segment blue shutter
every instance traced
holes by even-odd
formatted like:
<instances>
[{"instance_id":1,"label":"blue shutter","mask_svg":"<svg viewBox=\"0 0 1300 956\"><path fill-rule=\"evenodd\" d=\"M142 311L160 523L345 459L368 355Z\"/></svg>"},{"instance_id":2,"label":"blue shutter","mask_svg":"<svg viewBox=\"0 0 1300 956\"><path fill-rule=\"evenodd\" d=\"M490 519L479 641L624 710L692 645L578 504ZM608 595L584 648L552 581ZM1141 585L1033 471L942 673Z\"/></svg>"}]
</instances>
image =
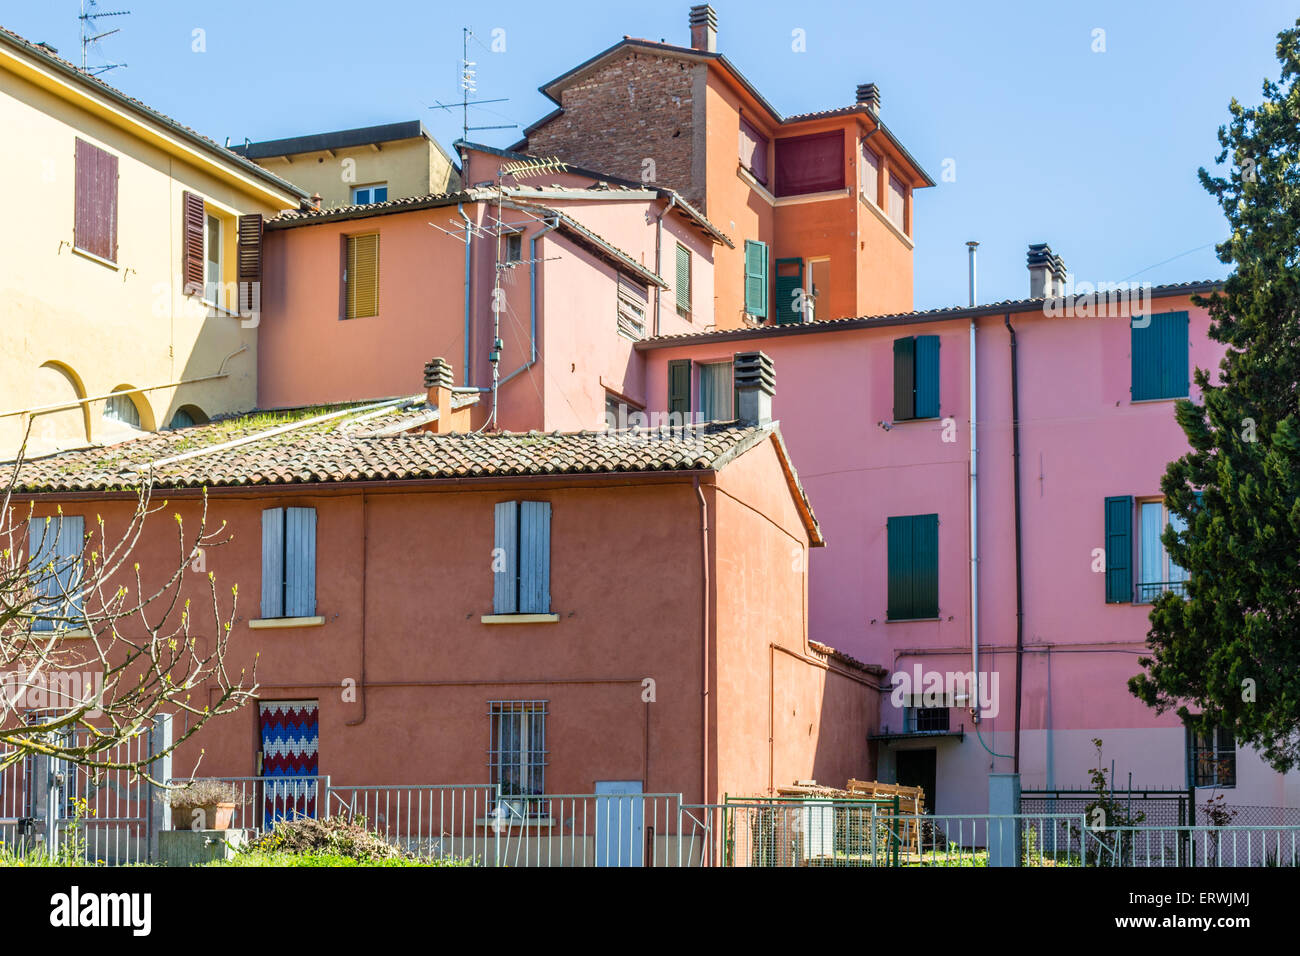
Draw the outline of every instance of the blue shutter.
<instances>
[{"instance_id":1,"label":"blue shutter","mask_svg":"<svg viewBox=\"0 0 1300 956\"><path fill-rule=\"evenodd\" d=\"M53 516L48 518L34 518L29 520L28 544L29 560L29 582L35 596L39 598L30 608L33 614L45 613L61 617L64 613L60 596L73 579L72 562L64 560L72 554L80 554L84 521L80 516ZM54 631L58 625L52 618L34 618L32 625L33 631ZM75 535L75 544L69 543Z\"/></svg>"},{"instance_id":2,"label":"blue shutter","mask_svg":"<svg viewBox=\"0 0 1300 956\"><path fill-rule=\"evenodd\" d=\"M1133 401L1182 397L1189 395L1188 313L1184 311L1151 315L1145 328L1131 327L1131 358L1132 380L1131 393Z\"/></svg>"},{"instance_id":3,"label":"blue shutter","mask_svg":"<svg viewBox=\"0 0 1300 956\"><path fill-rule=\"evenodd\" d=\"M493 614L512 614L518 611L518 577L519 573L518 534L519 503L514 501L497 502L495 509L495 532L493 561L494 580ZM498 560L503 564L498 571Z\"/></svg>"},{"instance_id":4,"label":"blue shutter","mask_svg":"<svg viewBox=\"0 0 1300 956\"><path fill-rule=\"evenodd\" d=\"M1159 315L1160 353L1162 357L1161 372L1161 385L1165 397L1186 397L1189 393L1189 344L1188 340L1189 318L1186 311Z\"/></svg>"},{"instance_id":5,"label":"blue shutter","mask_svg":"<svg viewBox=\"0 0 1300 956\"><path fill-rule=\"evenodd\" d=\"M912 516L912 537L913 617L926 619L938 617L938 602L937 573L938 569L937 514Z\"/></svg>"},{"instance_id":6,"label":"blue shutter","mask_svg":"<svg viewBox=\"0 0 1300 956\"><path fill-rule=\"evenodd\" d=\"M65 605L61 596L76 590L80 585L81 556L84 545L84 517L66 515L58 519L59 529L57 546L58 560L58 574L54 594L59 595L61 607L59 613L66 616L72 616L81 613L82 603L79 595L72 597Z\"/></svg>"},{"instance_id":7,"label":"blue shutter","mask_svg":"<svg viewBox=\"0 0 1300 956\"><path fill-rule=\"evenodd\" d=\"M314 508L292 507L285 509L285 582L284 611L285 617L313 617L316 612L316 512Z\"/></svg>"},{"instance_id":8,"label":"blue shutter","mask_svg":"<svg viewBox=\"0 0 1300 956\"><path fill-rule=\"evenodd\" d=\"M284 558L285 516L283 508L273 508L262 511L262 586L261 615L264 619L284 617Z\"/></svg>"},{"instance_id":9,"label":"blue shutter","mask_svg":"<svg viewBox=\"0 0 1300 956\"><path fill-rule=\"evenodd\" d=\"M1105 525L1106 603L1133 603L1132 573L1132 532L1133 500L1131 496L1115 496L1105 498Z\"/></svg>"},{"instance_id":10,"label":"blue shutter","mask_svg":"<svg viewBox=\"0 0 1300 956\"><path fill-rule=\"evenodd\" d=\"M745 283L745 311L756 317L766 317L768 285L767 277L768 251L766 244L758 241L746 240L745 247L744 279Z\"/></svg>"},{"instance_id":11,"label":"blue shutter","mask_svg":"<svg viewBox=\"0 0 1300 956\"><path fill-rule=\"evenodd\" d=\"M896 422L916 418L915 383L915 339L909 336L893 340L894 362L894 404L893 417Z\"/></svg>"},{"instance_id":12,"label":"blue shutter","mask_svg":"<svg viewBox=\"0 0 1300 956\"><path fill-rule=\"evenodd\" d=\"M519 529L519 613L550 614L550 594L549 589L550 567L550 534L551 506L549 502L520 502Z\"/></svg>"},{"instance_id":13,"label":"blue shutter","mask_svg":"<svg viewBox=\"0 0 1300 956\"><path fill-rule=\"evenodd\" d=\"M939 335L922 335L915 338L915 417L919 419L938 418L940 413Z\"/></svg>"},{"instance_id":14,"label":"blue shutter","mask_svg":"<svg viewBox=\"0 0 1300 956\"><path fill-rule=\"evenodd\" d=\"M912 530L910 517L888 517L887 522L887 546L888 550L887 581L888 592L887 605L887 619L892 620L901 620L913 617L911 561Z\"/></svg>"}]
</instances>

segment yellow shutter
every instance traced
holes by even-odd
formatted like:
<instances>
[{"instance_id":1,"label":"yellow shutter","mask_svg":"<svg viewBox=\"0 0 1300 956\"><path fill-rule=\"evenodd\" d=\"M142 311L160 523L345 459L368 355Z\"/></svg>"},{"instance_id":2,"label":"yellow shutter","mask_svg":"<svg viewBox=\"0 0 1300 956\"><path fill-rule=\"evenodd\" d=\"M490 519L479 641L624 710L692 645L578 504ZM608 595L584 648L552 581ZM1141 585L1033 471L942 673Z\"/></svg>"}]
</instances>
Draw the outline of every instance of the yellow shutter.
<instances>
[{"instance_id":1,"label":"yellow shutter","mask_svg":"<svg viewBox=\"0 0 1300 956\"><path fill-rule=\"evenodd\" d=\"M351 318L377 316L378 307L379 234L347 236L347 260L346 317Z\"/></svg>"}]
</instances>

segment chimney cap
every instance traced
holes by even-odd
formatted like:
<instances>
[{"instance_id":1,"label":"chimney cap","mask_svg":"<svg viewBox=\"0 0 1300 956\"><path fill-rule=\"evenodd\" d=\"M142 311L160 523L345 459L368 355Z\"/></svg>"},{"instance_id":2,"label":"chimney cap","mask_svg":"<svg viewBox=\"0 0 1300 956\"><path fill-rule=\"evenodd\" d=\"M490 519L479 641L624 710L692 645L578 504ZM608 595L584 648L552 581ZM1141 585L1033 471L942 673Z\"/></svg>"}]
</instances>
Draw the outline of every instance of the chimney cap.
<instances>
[{"instance_id":1,"label":"chimney cap","mask_svg":"<svg viewBox=\"0 0 1300 956\"><path fill-rule=\"evenodd\" d=\"M426 389L430 389L439 387L451 389L454 385L454 377L451 364L441 357L437 357L424 364L424 385Z\"/></svg>"},{"instance_id":2,"label":"chimney cap","mask_svg":"<svg viewBox=\"0 0 1300 956\"><path fill-rule=\"evenodd\" d=\"M693 5L689 11L689 26L708 25L716 29L717 25L717 17L716 12L708 3Z\"/></svg>"},{"instance_id":3,"label":"chimney cap","mask_svg":"<svg viewBox=\"0 0 1300 956\"><path fill-rule=\"evenodd\" d=\"M855 102L860 105L868 106L873 112L879 112L881 100L879 87L874 82L857 85Z\"/></svg>"}]
</instances>

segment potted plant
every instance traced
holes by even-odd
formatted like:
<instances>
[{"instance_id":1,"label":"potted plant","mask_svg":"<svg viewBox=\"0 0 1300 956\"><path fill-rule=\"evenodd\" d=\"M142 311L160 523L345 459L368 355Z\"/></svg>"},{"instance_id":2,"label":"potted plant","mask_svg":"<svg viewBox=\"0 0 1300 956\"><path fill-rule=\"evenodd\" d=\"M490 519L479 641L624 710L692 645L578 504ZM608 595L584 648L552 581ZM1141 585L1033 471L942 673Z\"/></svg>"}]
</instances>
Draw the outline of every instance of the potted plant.
<instances>
[{"instance_id":1,"label":"potted plant","mask_svg":"<svg viewBox=\"0 0 1300 956\"><path fill-rule=\"evenodd\" d=\"M194 829L225 830L230 828L236 807L242 802L242 795L235 787L226 782L214 779L196 779L175 788L169 788L161 794L162 802L171 809L173 829Z\"/></svg>"}]
</instances>

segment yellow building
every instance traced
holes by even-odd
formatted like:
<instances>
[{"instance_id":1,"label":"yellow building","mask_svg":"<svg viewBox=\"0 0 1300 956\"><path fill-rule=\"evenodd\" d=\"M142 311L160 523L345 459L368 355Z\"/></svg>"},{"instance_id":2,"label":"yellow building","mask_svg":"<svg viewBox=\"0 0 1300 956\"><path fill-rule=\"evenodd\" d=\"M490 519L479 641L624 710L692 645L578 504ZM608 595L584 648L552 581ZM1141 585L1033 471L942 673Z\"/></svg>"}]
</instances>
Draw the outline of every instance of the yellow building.
<instances>
[{"instance_id":1,"label":"yellow building","mask_svg":"<svg viewBox=\"0 0 1300 956\"><path fill-rule=\"evenodd\" d=\"M232 147L235 151L320 198L323 209L456 191L459 187L459 173L452 160L419 120L410 121L253 143Z\"/></svg>"},{"instance_id":2,"label":"yellow building","mask_svg":"<svg viewBox=\"0 0 1300 956\"><path fill-rule=\"evenodd\" d=\"M260 294L261 218L302 204L306 194L266 170L83 72L48 49L0 28L0 166L7 184L0 240L0 459L14 456L30 422L29 454L100 442L253 407L256 399L258 301Z\"/></svg>"}]
</instances>

